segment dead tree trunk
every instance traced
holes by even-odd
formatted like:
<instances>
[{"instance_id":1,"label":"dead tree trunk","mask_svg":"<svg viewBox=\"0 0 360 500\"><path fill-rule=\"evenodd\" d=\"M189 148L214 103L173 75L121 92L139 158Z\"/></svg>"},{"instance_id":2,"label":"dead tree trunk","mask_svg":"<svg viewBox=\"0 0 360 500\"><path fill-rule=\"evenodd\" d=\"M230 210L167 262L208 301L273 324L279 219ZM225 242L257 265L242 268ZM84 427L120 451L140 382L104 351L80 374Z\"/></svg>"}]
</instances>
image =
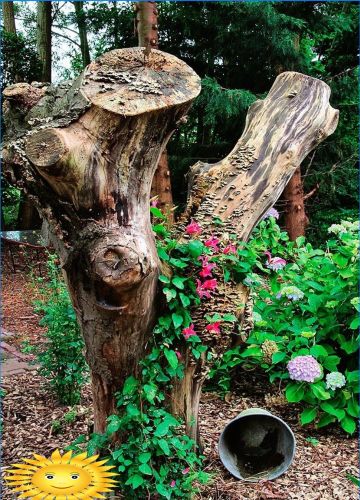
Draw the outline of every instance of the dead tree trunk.
<instances>
[{"instance_id":1,"label":"dead tree trunk","mask_svg":"<svg viewBox=\"0 0 360 500\"><path fill-rule=\"evenodd\" d=\"M41 66L41 82L51 82L51 67L52 61L51 38L52 12L52 5L51 1L45 1L41 2L37 2L37 50Z\"/></svg>"},{"instance_id":2,"label":"dead tree trunk","mask_svg":"<svg viewBox=\"0 0 360 500\"><path fill-rule=\"evenodd\" d=\"M144 47L147 52L152 48L159 49L158 38L158 12L156 2L137 2L135 7L136 13L136 30L138 34L138 42L140 47ZM166 150L164 150L154 175L151 192L152 196L158 196L158 207L165 213L167 213L169 222L173 222L173 213L171 210L173 207L173 201L171 183L170 172L168 162L168 156Z\"/></svg>"},{"instance_id":3,"label":"dead tree trunk","mask_svg":"<svg viewBox=\"0 0 360 500\"><path fill-rule=\"evenodd\" d=\"M75 10L76 18L76 22L77 22L80 41L82 58L83 65L84 69L91 61L87 35L86 22L86 15L84 11L84 1L75 1L73 3Z\"/></svg>"},{"instance_id":4,"label":"dead tree trunk","mask_svg":"<svg viewBox=\"0 0 360 500\"><path fill-rule=\"evenodd\" d=\"M50 88L42 98L43 90L18 84L5 90L5 120L7 129L3 154L8 174L33 197L49 224L53 243L61 258L75 310L85 339L86 353L92 376L96 432L104 431L107 416L115 411L114 395L129 374L137 374L156 316L156 301L159 263L150 224L149 203L151 182L159 158L170 136L200 91L200 80L188 66L171 55L153 49L146 60L141 48L111 51L93 62L71 86L65 84ZM192 169L192 186L186 211L176 230L180 235L191 216L202 225L205 235L215 234L224 239L229 232L245 241L260 218L273 204L304 157L336 128L339 113L329 105L330 88L321 81L292 71L278 77L265 100L254 103L249 110L245 130L231 153L223 160L213 165L198 163ZM196 329L214 356L220 356L240 334L241 323L245 316L246 289L230 282L221 284L216 295L204 303L193 315ZM209 368L204 359L194 360L184 344L182 349L186 363L184 380L175 383L172 404L174 412L185 416L188 434L198 440L197 414L203 381ZM214 336L206 332L204 315L220 308L238 316L240 328L228 335ZM214 215L224 221L221 227L212 224Z\"/></svg>"},{"instance_id":5,"label":"dead tree trunk","mask_svg":"<svg viewBox=\"0 0 360 500\"><path fill-rule=\"evenodd\" d=\"M42 99L38 89L16 85L5 90L5 119L7 130L4 158L13 178L30 193L48 222L52 241L61 258L73 303L86 344L86 355L92 377L96 433L104 431L107 417L115 411L115 393L129 374L137 374L156 316L156 299L159 263L150 222L149 203L152 178L160 156L168 140L200 90L200 79L187 65L173 56L153 50L145 62L142 48L111 51L90 64L85 71L70 87L66 84L50 88Z\"/></svg>"},{"instance_id":6,"label":"dead tree trunk","mask_svg":"<svg viewBox=\"0 0 360 500\"><path fill-rule=\"evenodd\" d=\"M2 4L3 24L5 31L9 32L10 33L16 34L16 27L15 23L14 6L13 1L3 1Z\"/></svg>"},{"instance_id":7,"label":"dead tree trunk","mask_svg":"<svg viewBox=\"0 0 360 500\"><path fill-rule=\"evenodd\" d=\"M244 132L232 151L224 160L212 165L199 162L192 167L188 205L182 220L186 223L192 216L203 228L203 235L214 235L223 240L230 234L236 234L240 241L246 241L255 225L280 196L284 188L307 154L336 129L339 113L329 105L330 88L322 81L294 72L285 72L277 77L265 101L256 101L249 109ZM249 320L246 316L247 288L230 282L219 286L217 293L192 314L195 330L209 349L215 359L240 340L243 333L241 325ZM186 351L183 356L186 361L185 378L176 384L172 404L174 413L182 415L186 423L187 433L198 442L199 438L198 409L202 385L211 366L203 359L195 360ZM207 324L204 316L221 310L235 314L239 321L238 329L230 335L210 336L205 328ZM212 223L214 216L223 221L221 227ZM185 229L179 224L179 232Z\"/></svg>"}]
</instances>

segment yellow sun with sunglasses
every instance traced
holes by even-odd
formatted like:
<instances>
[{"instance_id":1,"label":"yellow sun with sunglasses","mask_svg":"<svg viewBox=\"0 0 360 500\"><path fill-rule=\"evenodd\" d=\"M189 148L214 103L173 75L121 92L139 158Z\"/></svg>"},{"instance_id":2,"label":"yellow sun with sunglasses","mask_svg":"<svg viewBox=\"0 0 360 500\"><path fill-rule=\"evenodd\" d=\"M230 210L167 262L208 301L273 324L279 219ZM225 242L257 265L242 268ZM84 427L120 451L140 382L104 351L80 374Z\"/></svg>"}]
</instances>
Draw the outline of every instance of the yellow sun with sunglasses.
<instances>
[{"instance_id":1,"label":"yellow sun with sunglasses","mask_svg":"<svg viewBox=\"0 0 360 500\"><path fill-rule=\"evenodd\" d=\"M49 459L33 453L34 459L22 459L24 463L12 464L13 468L6 472L12 475L4 476L8 486L20 494L18 499L49 500L88 500L98 498L105 498L102 493L113 491L117 484L113 477L118 475L109 471L115 467L103 465L109 460L97 461L98 455L87 457L86 452L72 457L71 450L63 455L56 449Z\"/></svg>"}]
</instances>

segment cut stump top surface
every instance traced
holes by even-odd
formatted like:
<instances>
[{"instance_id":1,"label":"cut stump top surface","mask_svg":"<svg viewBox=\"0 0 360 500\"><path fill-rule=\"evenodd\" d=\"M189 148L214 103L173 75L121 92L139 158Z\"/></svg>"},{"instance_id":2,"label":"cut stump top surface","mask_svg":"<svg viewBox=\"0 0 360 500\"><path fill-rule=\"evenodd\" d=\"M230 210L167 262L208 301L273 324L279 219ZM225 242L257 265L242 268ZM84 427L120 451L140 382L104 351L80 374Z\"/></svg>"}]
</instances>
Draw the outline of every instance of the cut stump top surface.
<instances>
[{"instance_id":1,"label":"cut stump top surface","mask_svg":"<svg viewBox=\"0 0 360 500\"><path fill-rule=\"evenodd\" d=\"M201 88L200 77L185 63L173 55L153 49L145 60L144 48L126 48L111 51L98 58L86 68L81 85L81 91L94 105L112 112L126 116L133 116L152 111L159 110L186 103L194 99L200 92Z\"/></svg>"}]
</instances>

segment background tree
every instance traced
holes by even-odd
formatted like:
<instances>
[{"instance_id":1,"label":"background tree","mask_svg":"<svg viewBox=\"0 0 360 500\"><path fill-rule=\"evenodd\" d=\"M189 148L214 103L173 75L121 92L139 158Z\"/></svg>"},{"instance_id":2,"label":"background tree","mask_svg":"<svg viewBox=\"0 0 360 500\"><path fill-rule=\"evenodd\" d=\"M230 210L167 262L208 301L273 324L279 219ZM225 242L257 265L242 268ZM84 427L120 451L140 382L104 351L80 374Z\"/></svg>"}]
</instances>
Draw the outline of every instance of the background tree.
<instances>
[{"instance_id":1,"label":"background tree","mask_svg":"<svg viewBox=\"0 0 360 500\"><path fill-rule=\"evenodd\" d=\"M136 2L135 6L136 16L136 29L138 36L138 43L140 47L144 47L146 52L150 50L159 48L158 39L158 11L156 2ZM173 222L173 213L171 210L173 206L173 202L167 151L165 148L162 153L152 182L151 195L158 197L158 207L168 214L168 219Z\"/></svg>"},{"instance_id":2,"label":"background tree","mask_svg":"<svg viewBox=\"0 0 360 500\"><path fill-rule=\"evenodd\" d=\"M41 66L41 81L46 82L51 82L52 49L51 42L52 38L51 34L52 18L52 1L45 1L43 2L37 2L37 49Z\"/></svg>"},{"instance_id":3,"label":"background tree","mask_svg":"<svg viewBox=\"0 0 360 500\"><path fill-rule=\"evenodd\" d=\"M81 46L81 50L83 67L85 67L89 64L91 60L90 58L90 54L88 42L86 22L86 14L84 8L84 2L80 1L73 2L75 10L76 16L76 20L78 28Z\"/></svg>"},{"instance_id":4,"label":"background tree","mask_svg":"<svg viewBox=\"0 0 360 500\"><path fill-rule=\"evenodd\" d=\"M14 13L14 8L13 1L4 1L2 3L3 25L6 32L16 34L15 18Z\"/></svg>"}]
</instances>

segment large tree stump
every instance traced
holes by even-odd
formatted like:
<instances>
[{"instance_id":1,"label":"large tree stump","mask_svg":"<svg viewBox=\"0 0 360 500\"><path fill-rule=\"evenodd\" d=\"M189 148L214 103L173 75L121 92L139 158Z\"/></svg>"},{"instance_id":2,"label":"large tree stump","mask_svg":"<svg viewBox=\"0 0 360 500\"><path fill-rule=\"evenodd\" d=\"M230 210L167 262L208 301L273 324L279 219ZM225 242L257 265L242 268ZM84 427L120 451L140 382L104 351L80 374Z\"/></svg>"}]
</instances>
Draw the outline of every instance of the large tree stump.
<instances>
[{"instance_id":1,"label":"large tree stump","mask_svg":"<svg viewBox=\"0 0 360 500\"><path fill-rule=\"evenodd\" d=\"M159 264L150 222L149 203L152 178L163 149L174 130L178 127L191 102L200 92L200 79L187 65L173 56L155 50L144 60L143 48L110 51L88 66L82 75L70 85L64 84L58 88L50 87L43 98L25 114L21 107L24 100L38 94L29 86L21 95L21 103L16 89L8 89L5 110L7 133L4 155L7 166L12 168L12 175L35 199L50 228L52 242L60 255L75 310L85 339L86 355L92 377L96 432L104 431L107 416L115 411L114 395L129 374L137 374L139 361L144 355L146 343L156 318L156 298Z\"/></svg>"},{"instance_id":2,"label":"large tree stump","mask_svg":"<svg viewBox=\"0 0 360 500\"><path fill-rule=\"evenodd\" d=\"M141 48L110 51L91 64L75 82L48 88L43 97L43 90L29 86L6 89L5 116L7 129L4 157L10 178L31 195L48 222L53 243L60 255L73 302L86 343L86 356L92 373L96 431L103 432L107 416L114 412L114 395L128 375L138 373L138 362L143 356L156 316L156 301L159 264L150 223L149 206L151 181L158 161L167 141L200 90L199 78L189 67L171 55L155 50L145 57ZM175 230L180 234L191 217L201 223L205 234L219 234L219 228L212 223L214 215L223 221L220 237L232 232L245 241L258 221L280 195L287 182L304 157L336 128L338 112L329 106L330 89L324 82L290 71L279 76L265 100L254 103L249 112L244 132L228 157L213 165L199 163L192 168L191 190L187 209ZM233 283L221 284L217 295L193 314L196 328L215 355L221 355L239 333L241 328L215 339L204 332L204 315L222 305L222 309L237 314L240 324L246 321L246 306L239 310L238 305L246 303L247 291ZM185 380L176 382L172 409L185 417L189 435L198 438L197 414L202 384L208 369L203 359L195 362L187 351Z\"/></svg>"}]
</instances>

